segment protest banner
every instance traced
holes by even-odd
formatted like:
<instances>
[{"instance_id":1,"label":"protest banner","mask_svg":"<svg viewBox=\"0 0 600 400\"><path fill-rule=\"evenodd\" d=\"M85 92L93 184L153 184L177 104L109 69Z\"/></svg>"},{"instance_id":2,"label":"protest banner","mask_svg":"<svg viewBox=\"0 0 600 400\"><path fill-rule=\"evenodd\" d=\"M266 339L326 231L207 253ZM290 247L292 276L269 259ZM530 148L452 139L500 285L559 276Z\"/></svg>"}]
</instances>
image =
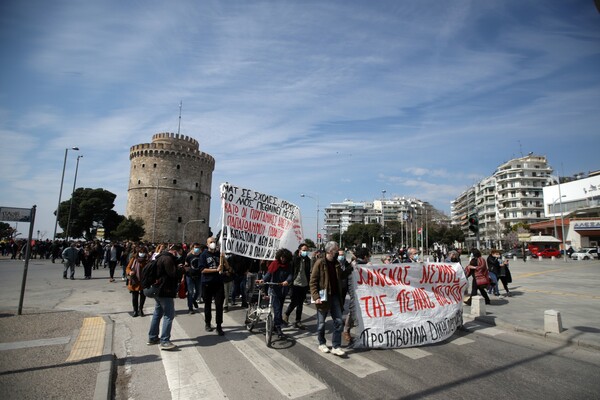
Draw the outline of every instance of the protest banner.
<instances>
[{"instance_id":1,"label":"protest banner","mask_svg":"<svg viewBox=\"0 0 600 400\"><path fill-rule=\"evenodd\" d=\"M223 242L225 251L230 253L257 259L274 260L277 249L286 248L294 252L303 239L303 232L299 207L275 196L236 186L224 182L220 187L222 210Z\"/></svg>"},{"instance_id":2,"label":"protest banner","mask_svg":"<svg viewBox=\"0 0 600 400\"><path fill-rule=\"evenodd\" d=\"M442 341L451 336L462 323L462 293L467 284L467 279L460 264L456 263L425 263L403 264L356 264L352 274L352 283L355 290L354 303L358 325L357 337L353 347L364 348L398 348L420 346Z\"/></svg>"}]
</instances>

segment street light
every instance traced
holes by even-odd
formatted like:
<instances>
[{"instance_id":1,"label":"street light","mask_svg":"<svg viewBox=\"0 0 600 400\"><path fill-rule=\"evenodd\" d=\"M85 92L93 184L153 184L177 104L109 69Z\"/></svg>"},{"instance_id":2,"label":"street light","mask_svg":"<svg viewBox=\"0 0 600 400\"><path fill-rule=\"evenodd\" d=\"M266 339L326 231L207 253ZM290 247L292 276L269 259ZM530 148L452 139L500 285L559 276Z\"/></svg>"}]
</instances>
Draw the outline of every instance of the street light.
<instances>
[{"instance_id":1,"label":"street light","mask_svg":"<svg viewBox=\"0 0 600 400\"><path fill-rule=\"evenodd\" d=\"M562 200L563 194L562 196L561 191L560 178L559 181L558 185L559 193L559 202L560 206L561 222L561 228L562 240L563 248L564 260L566 263L567 259L567 253L564 228L564 222L563 211Z\"/></svg>"},{"instance_id":2,"label":"street light","mask_svg":"<svg viewBox=\"0 0 600 400\"><path fill-rule=\"evenodd\" d=\"M204 223L206 222L205 219L200 219L196 220L191 220L187 221L184 225L182 237L182 242L180 243L184 244L185 242L185 233L187 225L192 222L197 222Z\"/></svg>"},{"instance_id":3,"label":"street light","mask_svg":"<svg viewBox=\"0 0 600 400\"><path fill-rule=\"evenodd\" d=\"M157 205L158 201L158 197L159 183L160 177L157 177L156 184L155 201L153 217L153 228L152 239L152 243L155 244L156 223ZM163 181L167 179L167 177L162 177Z\"/></svg>"},{"instance_id":4,"label":"street light","mask_svg":"<svg viewBox=\"0 0 600 400\"><path fill-rule=\"evenodd\" d=\"M382 238L383 236L382 244L383 252L385 252L385 221L384 206L384 202L385 198L386 190L382 190L381 212L382 214L382 229L383 233Z\"/></svg>"},{"instance_id":5,"label":"street light","mask_svg":"<svg viewBox=\"0 0 600 400\"><path fill-rule=\"evenodd\" d=\"M79 159L83 157L83 155L78 155L77 157L76 168L71 198L67 224L66 230L66 234L65 234L67 241L69 237L70 223L70 222L72 210L74 193L76 185L77 175L78 171Z\"/></svg>"},{"instance_id":6,"label":"street light","mask_svg":"<svg viewBox=\"0 0 600 400\"><path fill-rule=\"evenodd\" d=\"M316 232L316 236L315 240L317 241L317 249L319 246L319 215L320 211L319 200L318 195L316 198L312 196L304 194L299 195L302 197L307 197L312 199L316 201L317 209L317 213Z\"/></svg>"},{"instance_id":7,"label":"street light","mask_svg":"<svg viewBox=\"0 0 600 400\"><path fill-rule=\"evenodd\" d=\"M559 201L561 197L566 197L566 195L564 195L554 200L552 203L554 218L553 216L554 228L554 236L557 237L556 217L556 213L554 208L557 201Z\"/></svg>"},{"instance_id":8,"label":"street light","mask_svg":"<svg viewBox=\"0 0 600 400\"><path fill-rule=\"evenodd\" d=\"M53 242L56 238L56 234L59 216L60 207L62 191L63 187L65 170L66 166L67 157L69 148L65 148L65 153L63 167L59 195L58 204L56 212L56 217L54 230L53 237ZM77 147L73 147L70 149L77 151L80 149Z\"/></svg>"}]
</instances>

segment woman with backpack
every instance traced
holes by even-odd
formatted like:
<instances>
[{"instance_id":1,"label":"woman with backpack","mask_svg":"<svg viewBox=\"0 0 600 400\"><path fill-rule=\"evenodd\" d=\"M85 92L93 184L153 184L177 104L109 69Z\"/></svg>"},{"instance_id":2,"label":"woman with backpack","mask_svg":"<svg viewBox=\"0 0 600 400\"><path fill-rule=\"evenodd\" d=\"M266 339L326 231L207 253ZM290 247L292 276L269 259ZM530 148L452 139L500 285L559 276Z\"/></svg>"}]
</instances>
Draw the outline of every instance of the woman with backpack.
<instances>
[{"instance_id":1,"label":"woman with backpack","mask_svg":"<svg viewBox=\"0 0 600 400\"><path fill-rule=\"evenodd\" d=\"M126 274L128 278L128 283L127 287L132 295L133 317L144 316L143 308L145 303L146 297L143 292L142 282L144 269L146 266L150 258L148 252L147 246L140 246L138 249L134 248L133 253L126 268Z\"/></svg>"}]
</instances>

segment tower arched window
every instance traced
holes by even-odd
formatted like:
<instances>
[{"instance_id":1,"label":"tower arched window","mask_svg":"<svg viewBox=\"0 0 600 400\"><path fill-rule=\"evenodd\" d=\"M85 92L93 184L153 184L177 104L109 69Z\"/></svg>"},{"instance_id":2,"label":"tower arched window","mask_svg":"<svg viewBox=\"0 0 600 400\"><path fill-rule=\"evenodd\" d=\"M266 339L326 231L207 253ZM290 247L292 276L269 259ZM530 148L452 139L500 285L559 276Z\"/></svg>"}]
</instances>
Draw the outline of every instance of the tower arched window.
<instances>
[{"instance_id":1,"label":"tower arched window","mask_svg":"<svg viewBox=\"0 0 600 400\"><path fill-rule=\"evenodd\" d=\"M157 165L155 162L153 165L153 168L156 168L157 166Z\"/></svg>"},{"instance_id":2,"label":"tower arched window","mask_svg":"<svg viewBox=\"0 0 600 400\"><path fill-rule=\"evenodd\" d=\"M190 200L193 200L193 196L190 196Z\"/></svg>"},{"instance_id":3,"label":"tower arched window","mask_svg":"<svg viewBox=\"0 0 600 400\"><path fill-rule=\"evenodd\" d=\"M173 184L177 184L177 180L175 179L173 179Z\"/></svg>"},{"instance_id":4,"label":"tower arched window","mask_svg":"<svg viewBox=\"0 0 600 400\"><path fill-rule=\"evenodd\" d=\"M180 169L180 165L178 164L176 167L177 171L178 170Z\"/></svg>"},{"instance_id":5,"label":"tower arched window","mask_svg":"<svg viewBox=\"0 0 600 400\"><path fill-rule=\"evenodd\" d=\"M145 168L145 164L143 162L142 164L142 168Z\"/></svg>"},{"instance_id":6,"label":"tower arched window","mask_svg":"<svg viewBox=\"0 0 600 400\"><path fill-rule=\"evenodd\" d=\"M141 184L141 180L138 180L138 185Z\"/></svg>"},{"instance_id":7,"label":"tower arched window","mask_svg":"<svg viewBox=\"0 0 600 400\"><path fill-rule=\"evenodd\" d=\"M178 223L181 223L182 221L182 217L178 217Z\"/></svg>"},{"instance_id":8,"label":"tower arched window","mask_svg":"<svg viewBox=\"0 0 600 400\"><path fill-rule=\"evenodd\" d=\"M144 193L144 197L148 197L148 193Z\"/></svg>"}]
</instances>

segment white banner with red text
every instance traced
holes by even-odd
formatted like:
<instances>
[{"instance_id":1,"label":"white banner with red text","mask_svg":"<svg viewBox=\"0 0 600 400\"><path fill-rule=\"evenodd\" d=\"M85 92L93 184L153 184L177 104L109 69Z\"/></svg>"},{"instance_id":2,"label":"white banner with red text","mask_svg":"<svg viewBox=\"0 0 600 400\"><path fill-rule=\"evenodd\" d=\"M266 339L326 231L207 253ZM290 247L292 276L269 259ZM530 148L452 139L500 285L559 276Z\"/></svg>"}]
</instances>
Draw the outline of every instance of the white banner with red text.
<instances>
[{"instance_id":1,"label":"white banner with red text","mask_svg":"<svg viewBox=\"0 0 600 400\"><path fill-rule=\"evenodd\" d=\"M420 346L440 342L450 337L462 323L462 313L463 291L467 284L467 279L460 264L456 263L432 263L426 262L403 264L355 264L352 275L352 284L355 289L354 304L358 324L355 348L398 348Z\"/></svg>"},{"instance_id":2,"label":"white banner with red text","mask_svg":"<svg viewBox=\"0 0 600 400\"><path fill-rule=\"evenodd\" d=\"M223 239L225 252L256 259L273 260L278 249L285 248L295 251L303 239L303 232L299 207L278 197L227 183L223 183L220 187L222 210Z\"/></svg>"}]
</instances>

